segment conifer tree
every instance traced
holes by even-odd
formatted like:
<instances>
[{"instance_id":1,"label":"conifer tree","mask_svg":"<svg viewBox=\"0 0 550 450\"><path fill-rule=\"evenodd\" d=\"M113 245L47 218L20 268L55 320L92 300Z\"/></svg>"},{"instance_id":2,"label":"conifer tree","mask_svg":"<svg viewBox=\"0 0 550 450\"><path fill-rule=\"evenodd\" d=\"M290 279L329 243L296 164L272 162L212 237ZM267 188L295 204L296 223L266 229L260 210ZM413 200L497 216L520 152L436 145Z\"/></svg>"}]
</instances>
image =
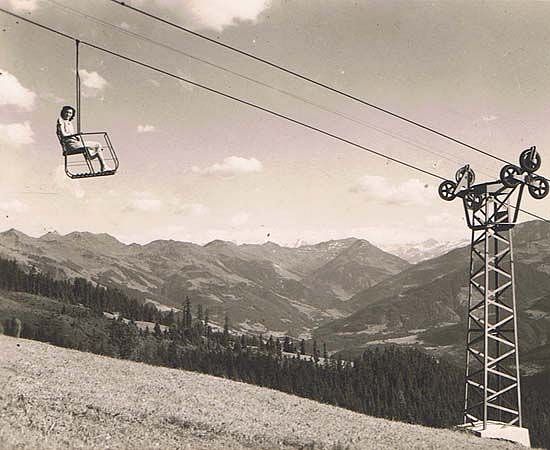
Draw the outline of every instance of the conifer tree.
<instances>
[{"instance_id":1,"label":"conifer tree","mask_svg":"<svg viewBox=\"0 0 550 450\"><path fill-rule=\"evenodd\" d=\"M282 355L282 346L280 341L279 338L277 338L275 343L276 345L276 353L278 357L281 357Z\"/></svg>"},{"instance_id":2,"label":"conifer tree","mask_svg":"<svg viewBox=\"0 0 550 450\"><path fill-rule=\"evenodd\" d=\"M186 329L190 329L192 325L192 320L191 305L190 301L189 296L186 296L186 301L184 309L184 325Z\"/></svg>"},{"instance_id":3,"label":"conifer tree","mask_svg":"<svg viewBox=\"0 0 550 450\"><path fill-rule=\"evenodd\" d=\"M167 315L166 320L166 324L169 326L176 323L175 313L174 309L171 309Z\"/></svg>"},{"instance_id":4,"label":"conifer tree","mask_svg":"<svg viewBox=\"0 0 550 450\"><path fill-rule=\"evenodd\" d=\"M235 341L233 349L236 353L240 353L242 349L240 339L235 339Z\"/></svg>"},{"instance_id":5,"label":"conifer tree","mask_svg":"<svg viewBox=\"0 0 550 450\"><path fill-rule=\"evenodd\" d=\"M268 340L266 344L267 351L271 354L274 353L275 348L275 344L272 335L270 335Z\"/></svg>"},{"instance_id":6,"label":"conifer tree","mask_svg":"<svg viewBox=\"0 0 550 450\"><path fill-rule=\"evenodd\" d=\"M156 322L154 328L154 336L158 338L160 338L162 335L161 329L159 324L160 323Z\"/></svg>"},{"instance_id":7,"label":"conifer tree","mask_svg":"<svg viewBox=\"0 0 550 450\"><path fill-rule=\"evenodd\" d=\"M204 329L206 333L207 337L211 337L210 336L211 327L209 325L209 312L208 308L206 308L204 320Z\"/></svg>"},{"instance_id":8,"label":"conifer tree","mask_svg":"<svg viewBox=\"0 0 550 450\"><path fill-rule=\"evenodd\" d=\"M229 318L227 314L226 313L224 320L223 334L222 343L225 346L227 346L229 341Z\"/></svg>"},{"instance_id":9,"label":"conifer tree","mask_svg":"<svg viewBox=\"0 0 550 450\"><path fill-rule=\"evenodd\" d=\"M283 343L283 351L286 352L291 352L290 341L289 337L287 336L285 336Z\"/></svg>"},{"instance_id":10,"label":"conifer tree","mask_svg":"<svg viewBox=\"0 0 550 450\"><path fill-rule=\"evenodd\" d=\"M247 339L246 335L242 334L240 339L241 341L241 347L244 349L246 349L248 345L247 340Z\"/></svg>"},{"instance_id":11,"label":"conifer tree","mask_svg":"<svg viewBox=\"0 0 550 450\"><path fill-rule=\"evenodd\" d=\"M201 321L202 323L203 319L203 308L202 304L198 304L197 307L197 320Z\"/></svg>"}]
</instances>

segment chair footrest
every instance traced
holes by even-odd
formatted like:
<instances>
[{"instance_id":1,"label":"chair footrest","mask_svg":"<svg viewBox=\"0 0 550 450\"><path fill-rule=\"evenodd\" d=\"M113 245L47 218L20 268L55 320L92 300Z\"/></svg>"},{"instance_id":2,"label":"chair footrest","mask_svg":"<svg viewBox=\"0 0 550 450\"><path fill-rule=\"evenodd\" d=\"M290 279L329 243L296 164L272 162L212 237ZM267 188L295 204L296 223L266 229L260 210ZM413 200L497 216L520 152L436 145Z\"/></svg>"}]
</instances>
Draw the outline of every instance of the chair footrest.
<instances>
[{"instance_id":1,"label":"chair footrest","mask_svg":"<svg viewBox=\"0 0 550 450\"><path fill-rule=\"evenodd\" d=\"M68 176L73 179L82 178L86 178L97 177L113 175L117 172L114 170L107 170L102 172L88 173L78 173L76 174L68 173Z\"/></svg>"}]
</instances>

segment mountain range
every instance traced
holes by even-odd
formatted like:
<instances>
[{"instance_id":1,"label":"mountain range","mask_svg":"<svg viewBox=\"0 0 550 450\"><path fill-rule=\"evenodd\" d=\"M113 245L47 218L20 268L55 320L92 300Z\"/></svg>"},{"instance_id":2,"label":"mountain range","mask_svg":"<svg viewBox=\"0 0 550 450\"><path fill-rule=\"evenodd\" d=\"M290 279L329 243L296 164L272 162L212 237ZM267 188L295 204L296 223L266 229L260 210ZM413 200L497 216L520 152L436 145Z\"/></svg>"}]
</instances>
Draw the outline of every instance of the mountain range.
<instances>
[{"instance_id":1,"label":"mountain range","mask_svg":"<svg viewBox=\"0 0 550 450\"><path fill-rule=\"evenodd\" d=\"M410 266L400 273L354 295L348 302L355 312L350 315L322 325L314 333L315 338L328 342L331 348L359 351L366 346L382 343L413 344L460 359L464 358L465 323L468 293L469 248L463 246L438 257ZM514 251L519 331L522 361L535 371L550 365L550 224L538 221L519 224L514 231Z\"/></svg>"},{"instance_id":2,"label":"mountain range","mask_svg":"<svg viewBox=\"0 0 550 450\"><path fill-rule=\"evenodd\" d=\"M439 241L431 238L426 240L418 242L414 242L403 244L392 244L380 246L384 250L401 258L413 264L442 255L456 248L463 247L469 244L469 239L463 239L455 241Z\"/></svg>"},{"instance_id":3,"label":"mountain range","mask_svg":"<svg viewBox=\"0 0 550 450\"><path fill-rule=\"evenodd\" d=\"M405 269L410 264L400 258L385 252L364 240L352 238L293 248L283 247L271 242L261 245L238 245L228 242L216 240L204 245L168 240L157 240L144 245L134 244L126 245L110 235L75 232L62 236L52 231L36 239L13 229L0 233L0 254L36 268L57 278L82 277L104 285L118 288L143 301L149 301L166 307L181 308L188 295L194 305L201 304L209 309L211 318L221 323L225 314L229 315L233 327L239 331L268 332L275 334L308 337L308 333L322 322L347 315L353 312L347 300L357 293Z\"/></svg>"},{"instance_id":4,"label":"mountain range","mask_svg":"<svg viewBox=\"0 0 550 450\"><path fill-rule=\"evenodd\" d=\"M210 318L222 324L225 313L229 316L232 328L239 332L266 333L316 339L327 343L330 351L361 351L367 346L385 343L416 345L439 354L447 354L458 360L464 357L464 336L468 286L469 251L467 246L453 249L441 255L412 264L361 239L351 238L292 248L273 243L240 245L218 240L203 245L167 240L157 240L144 245L122 243L110 235L75 232L62 236L53 232L35 239L13 229L0 234L0 255L12 258L59 278L83 277L104 285L116 287L143 301L151 301L164 308L181 308L187 295L194 305L201 304L209 308ZM522 362L535 371L550 365L550 224L535 220L518 225L514 231L519 326Z\"/></svg>"}]
</instances>

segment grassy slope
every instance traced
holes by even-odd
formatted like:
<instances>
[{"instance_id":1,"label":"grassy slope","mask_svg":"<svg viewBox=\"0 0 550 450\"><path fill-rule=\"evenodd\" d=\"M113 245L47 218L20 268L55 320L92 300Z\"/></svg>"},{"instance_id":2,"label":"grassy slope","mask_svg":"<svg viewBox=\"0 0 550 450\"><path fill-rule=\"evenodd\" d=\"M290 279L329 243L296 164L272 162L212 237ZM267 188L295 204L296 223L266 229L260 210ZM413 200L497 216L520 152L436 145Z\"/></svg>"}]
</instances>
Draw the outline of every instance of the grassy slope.
<instances>
[{"instance_id":1,"label":"grassy slope","mask_svg":"<svg viewBox=\"0 0 550 450\"><path fill-rule=\"evenodd\" d=\"M387 449L433 448L444 449L471 448L517 448L510 444L479 439L463 433L405 424L371 417L271 390L200 374L113 359L56 347L39 342L0 336L0 449L85 448L106 448L267 449L312 448Z\"/></svg>"}]
</instances>

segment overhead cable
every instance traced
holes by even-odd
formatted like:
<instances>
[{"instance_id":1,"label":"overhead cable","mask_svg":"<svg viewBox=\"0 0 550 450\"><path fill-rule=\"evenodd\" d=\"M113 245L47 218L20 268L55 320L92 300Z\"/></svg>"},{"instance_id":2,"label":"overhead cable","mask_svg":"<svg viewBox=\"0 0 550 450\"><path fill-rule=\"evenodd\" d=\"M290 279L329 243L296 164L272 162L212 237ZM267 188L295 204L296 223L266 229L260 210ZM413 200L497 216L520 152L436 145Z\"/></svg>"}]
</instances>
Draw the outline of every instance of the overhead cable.
<instances>
[{"instance_id":1,"label":"overhead cable","mask_svg":"<svg viewBox=\"0 0 550 450\"><path fill-rule=\"evenodd\" d=\"M152 44L176 53L209 66L233 75L258 85L269 89L324 111L338 116L362 126L373 130L421 150L457 164L464 164L464 161L459 160L455 156L441 150L435 151L420 143L399 134L378 126L373 125L338 111L319 104L310 100L256 79L240 73L197 56L193 55L174 47L129 30L81 11L62 4L54 0L46 0L51 4L65 11L82 17L88 20L111 28L129 36Z\"/></svg>"},{"instance_id":2,"label":"overhead cable","mask_svg":"<svg viewBox=\"0 0 550 450\"><path fill-rule=\"evenodd\" d=\"M275 63L229 44L223 42L192 30L174 22L163 18L140 8L131 5L126 2L118 0L108 0L114 3L169 26L247 57L279 70L283 72L338 94L410 124L437 135L443 138L492 158L501 162L509 164L509 162L497 156L465 142L450 135L402 115L358 97L350 93L316 80L279 64Z\"/></svg>"},{"instance_id":3,"label":"overhead cable","mask_svg":"<svg viewBox=\"0 0 550 450\"><path fill-rule=\"evenodd\" d=\"M444 181L447 179L433 172L421 168L412 164L390 156L362 145L350 140L329 132L310 124L301 121L251 102L191 80L139 60L126 56L121 53L105 48L70 35L66 33L45 25L2 8L0 8L0 11L8 15L65 38L97 50L170 77L187 83L202 89L256 109L319 133L349 145L411 169L438 179ZM533 217L550 223L550 221L533 213L521 209L519 210Z\"/></svg>"},{"instance_id":4,"label":"overhead cable","mask_svg":"<svg viewBox=\"0 0 550 450\"><path fill-rule=\"evenodd\" d=\"M48 26L42 24L4 9L0 7L0 11L11 16L73 41L78 41L83 45L111 55L170 77L224 97L259 110L330 137L388 160L444 181L445 178L434 173L367 147L350 140L329 132L317 127L277 112L259 105L189 79L120 53L75 37Z\"/></svg>"}]
</instances>

